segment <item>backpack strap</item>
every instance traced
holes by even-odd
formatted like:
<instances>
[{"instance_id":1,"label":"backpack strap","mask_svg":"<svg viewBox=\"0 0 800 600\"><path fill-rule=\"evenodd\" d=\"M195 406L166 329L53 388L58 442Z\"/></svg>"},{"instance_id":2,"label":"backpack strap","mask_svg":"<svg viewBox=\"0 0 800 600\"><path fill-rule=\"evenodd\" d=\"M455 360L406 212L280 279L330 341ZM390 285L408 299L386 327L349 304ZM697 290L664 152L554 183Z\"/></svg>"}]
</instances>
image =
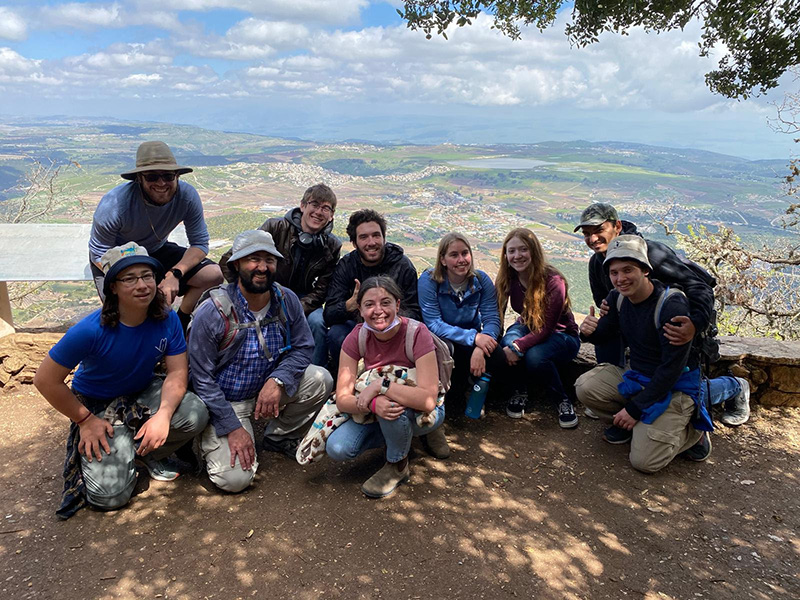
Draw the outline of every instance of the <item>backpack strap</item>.
<instances>
[{"instance_id":1,"label":"backpack strap","mask_svg":"<svg viewBox=\"0 0 800 600\"><path fill-rule=\"evenodd\" d=\"M654 313L654 325L657 331L660 326L660 322L661 312L666 301L672 296L676 294L680 294L685 296L684 292L679 289L667 286L662 292L657 303Z\"/></svg>"},{"instance_id":2,"label":"backpack strap","mask_svg":"<svg viewBox=\"0 0 800 600\"><path fill-rule=\"evenodd\" d=\"M360 357L363 358L366 353L366 343L367 335L368 331L362 326L359 331L358 338L358 348Z\"/></svg>"},{"instance_id":3,"label":"backpack strap","mask_svg":"<svg viewBox=\"0 0 800 600\"><path fill-rule=\"evenodd\" d=\"M621 293L618 292L617 300L616 304L617 312L620 313L624 298Z\"/></svg>"},{"instance_id":4,"label":"backpack strap","mask_svg":"<svg viewBox=\"0 0 800 600\"><path fill-rule=\"evenodd\" d=\"M414 336L420 324L419 321L409 318L408 319L405 340L405 349L406 355L411 364L415 364L415 361L413 353Z\"/></svg>"}]
</instances>

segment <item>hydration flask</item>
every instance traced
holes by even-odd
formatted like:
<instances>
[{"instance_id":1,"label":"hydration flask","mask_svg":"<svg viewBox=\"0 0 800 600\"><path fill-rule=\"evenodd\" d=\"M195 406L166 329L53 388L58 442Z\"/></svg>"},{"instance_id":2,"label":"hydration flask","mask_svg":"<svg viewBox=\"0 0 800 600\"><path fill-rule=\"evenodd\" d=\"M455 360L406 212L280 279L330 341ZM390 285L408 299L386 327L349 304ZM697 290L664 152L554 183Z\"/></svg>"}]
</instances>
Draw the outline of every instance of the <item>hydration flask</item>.
<instances>
[{"instance_id":1,"label":"hydration flask","mask_svg":"<svg viewBox=\"0 0 800 600\"><path fill-rule=\"evenodd\" d=\"M469 417L475 419L479 419L483 408L488 390L491 377L488 373L483 373L479 379L473 381L473 385L467 402L465 414Z\"/></svg>"}]
</instances>

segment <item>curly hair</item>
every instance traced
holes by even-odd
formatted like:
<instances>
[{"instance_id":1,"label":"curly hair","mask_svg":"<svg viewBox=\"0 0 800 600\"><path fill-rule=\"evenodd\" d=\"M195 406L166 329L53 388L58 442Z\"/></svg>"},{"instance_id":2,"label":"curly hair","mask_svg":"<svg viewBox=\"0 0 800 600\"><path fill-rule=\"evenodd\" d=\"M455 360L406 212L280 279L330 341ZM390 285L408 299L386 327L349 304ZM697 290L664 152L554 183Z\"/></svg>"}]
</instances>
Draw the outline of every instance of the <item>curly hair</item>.
<instances>
[{"instance_id":1,"label":"curly hair","mask_svg":"<svg viewBox=\"0 0 800 600\"><path fill-rule=\"evenodd\" d=\"M107 327L116 328L120 321L119 302L117 294L113 292L109 292L106 296L101 311L101 325ZM159 321L167 318L171 309L167 303L165 294L157 287L155 296L148 306L147 313L147 318Z\"/></svg>"},{"instance_id":2,"label":"curly hair","mask_svg":"<svg viewBox=\"0 0 800 600\"><path fill-rule=\"evenodd\" d=\"M442 237L439 244L437 252L437 260L431 274L431 278L438 283L442 283L447 277L447 271L442 262L451 244L455 242L462 242L467 248L472 258L473 255L471 246L465 235L458 232L449 232ZM472 261L467 277L468 279L477 275Z\"/></svg>"},{"instance_id":3,"label":"curly hair","mask_svg":"<svg viewBox=\"0 0 800 600\"><path fill-rule=\"evenodd\" d=\"M384 240L386 236L386 222L383 216L379 213L371 209L361 209L351 214L346 228L346 232L351 242L355 245L356 241L356 230L359 225L370 222L376 222L379 226Z\"/></svg>"},{"instance_id":4,"label":"curly hair","mask_svg":"<svg viewBox=\"0 0 800 600\"><path fill-rule=\"evenodd\" d=\"M509 232L504 240L500 257L500 265L495 283L497 291L499 312L503 320L510 297L510 287L514 278L518 278L517 272L509 265L506 253L508 243L514 238L519 238L528 248L531 258L531 262L521 317L524 324L533 332L539 331L544 325L544 319L549 300L546 291L547 280L553 275L559 276L564 282L567 293L564 308L569 308L568 284L566 278L554 267L549 264L541 244L535 234L527 228L516 228Z\"/></svg>"}]
</instances>

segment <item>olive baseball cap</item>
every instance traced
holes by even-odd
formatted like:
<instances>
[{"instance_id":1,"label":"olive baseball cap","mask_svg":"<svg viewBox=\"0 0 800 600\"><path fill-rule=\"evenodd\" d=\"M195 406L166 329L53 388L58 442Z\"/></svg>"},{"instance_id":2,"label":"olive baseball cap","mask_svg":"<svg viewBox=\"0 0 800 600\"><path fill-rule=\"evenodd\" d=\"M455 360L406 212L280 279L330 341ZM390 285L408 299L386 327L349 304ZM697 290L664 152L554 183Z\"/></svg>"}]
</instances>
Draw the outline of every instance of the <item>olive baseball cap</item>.
<instances>
[{"instance_id":1,"label":"olive baseball cap","mask_svg":"<svg viewBox=\"0 0 800 600\"><path fill-rule=\"evenodd\" d=\"M616 209L611 205L606 203L593 203L582 212L580 224L575 227L574 232L576 232L581 228L587 226L596 226L608 221L617 222L619 219Z\"/></svg>"}]
</instances>

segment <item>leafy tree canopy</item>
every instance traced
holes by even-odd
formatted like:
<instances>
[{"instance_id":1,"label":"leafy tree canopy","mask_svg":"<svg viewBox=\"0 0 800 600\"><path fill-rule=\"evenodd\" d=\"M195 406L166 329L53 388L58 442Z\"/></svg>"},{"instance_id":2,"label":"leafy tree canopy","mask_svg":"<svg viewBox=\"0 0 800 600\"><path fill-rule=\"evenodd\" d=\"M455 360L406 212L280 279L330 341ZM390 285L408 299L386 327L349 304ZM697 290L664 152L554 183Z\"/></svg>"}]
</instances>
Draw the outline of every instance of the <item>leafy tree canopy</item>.
<instances>
[{"instance_id":1,"label":"leafy tree canopy","mask_svg":"<svg viewBox=\"0 0 800 600\"><path fill-rule=\"evenodd\" d=\"M716 45L724 46L729 51L720 59L717 69L706 74L706 83L712 91L730 98L745 99L754 93L762 93L776 86L779 78L788 68L800 64L800 0L575 0L571 20L566 27L566 33L571 43L581 47L597 42L600 34L607 31L625 35L630 28L640 26L649 31L662 32L685 27L693 18L702 22L702 35L698 43L700 56L707 56ZM407 0L398 12L412 30L423 30L430 40L434 31L446 38L446 30L454 21L459 27L469 25L482 11L494 17L494 27L514 40L520 38L520 25L534 25L541 31L553 24L560 8L567 0Z\"/></svg>"}]
</instances>

